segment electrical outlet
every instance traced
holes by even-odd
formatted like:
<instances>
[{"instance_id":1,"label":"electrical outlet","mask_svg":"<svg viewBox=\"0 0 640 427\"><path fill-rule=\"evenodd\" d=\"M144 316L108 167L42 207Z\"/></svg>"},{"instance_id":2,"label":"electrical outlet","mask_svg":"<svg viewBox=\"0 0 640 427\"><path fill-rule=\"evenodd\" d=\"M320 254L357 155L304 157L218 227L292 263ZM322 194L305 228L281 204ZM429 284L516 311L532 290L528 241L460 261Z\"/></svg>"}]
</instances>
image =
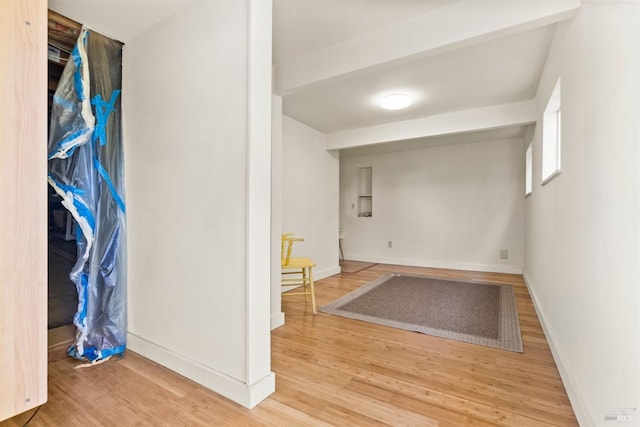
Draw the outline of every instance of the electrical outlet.
<instances>
[{"instance_id":1,"label":"electrical outlet","mask_svg":"<svg viewBox=\"0 0 640 427\"><path fill-rule=\"evenodd\" d=\"M500 259L505 260L509 258L508 252L509 251L505 249L501 249L500 252Z\"/></svg>"},{"instance_id":2,"label":"electrical outlet","mask_svg":"<svg viewBox=\"0 0 640 427\"><path fill-rule=\"evenodd\" d=\"M392 248L392 241L388 241L388 248Z\"/></svg>"}]
</instances>

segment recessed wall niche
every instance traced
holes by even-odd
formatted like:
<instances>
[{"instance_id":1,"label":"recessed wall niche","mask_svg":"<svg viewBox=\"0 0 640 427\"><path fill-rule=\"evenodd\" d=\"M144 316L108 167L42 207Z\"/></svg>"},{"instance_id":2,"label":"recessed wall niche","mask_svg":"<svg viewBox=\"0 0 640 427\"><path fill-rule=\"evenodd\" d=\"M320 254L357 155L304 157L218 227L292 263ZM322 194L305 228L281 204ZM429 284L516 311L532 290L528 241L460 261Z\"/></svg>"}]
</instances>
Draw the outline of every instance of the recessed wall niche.
<instances>
[{"instance_id":1,"label":"recessed wall niche","mask_svg":"<svg viewBox=\"0 0 640 427\"><path fill-rule=\"evenodd\" d=\"M361 167L359 170L358 204L358 217L372 217L372 167Z\"/></svg>"}]
</instances>

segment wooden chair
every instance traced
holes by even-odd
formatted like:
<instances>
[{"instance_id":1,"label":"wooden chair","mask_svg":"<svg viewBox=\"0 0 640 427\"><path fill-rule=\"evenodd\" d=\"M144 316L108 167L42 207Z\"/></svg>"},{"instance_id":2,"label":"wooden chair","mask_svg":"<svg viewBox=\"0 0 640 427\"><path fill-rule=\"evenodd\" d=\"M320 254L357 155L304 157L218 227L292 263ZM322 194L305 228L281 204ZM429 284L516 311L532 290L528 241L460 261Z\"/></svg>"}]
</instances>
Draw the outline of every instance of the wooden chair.
<instances>
[{"instance_id":1,"label":"wooden chair","mask_svg":"<svg viewBox=\"0 0 640 427\"><path fill-rule=\"evenodd\" d=\"M289 292L283 293L283 295L305 295L305 302L308 302L309 296L311 297L313 316L317 313L316 309L314 283L312 270L315 264L310 258L291 257L291 254L294 242L302 242L303 238L294 237L293 233L284 233L281 238L281 276L282 274L281 284L283 287L296 286L301 286L303 291Z\"/></svg>"}]
</instances>

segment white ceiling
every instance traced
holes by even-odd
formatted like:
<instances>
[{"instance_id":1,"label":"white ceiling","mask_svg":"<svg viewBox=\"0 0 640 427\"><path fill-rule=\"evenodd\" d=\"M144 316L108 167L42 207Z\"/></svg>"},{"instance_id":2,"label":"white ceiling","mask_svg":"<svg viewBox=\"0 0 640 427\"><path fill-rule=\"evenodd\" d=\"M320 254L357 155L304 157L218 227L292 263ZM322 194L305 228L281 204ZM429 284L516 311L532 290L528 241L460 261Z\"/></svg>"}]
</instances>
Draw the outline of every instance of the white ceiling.
<instances>
[{"instance_id":1,"label":"white ceiling","mask_svg":"<svg viewBox=\"0 0 640 427\"><path fill-rule=\"evenodd\" d=\"M406 19L417 14L421 14L454 1L455 0L273 0L273 62L276 64L354 37L380 27Z\"/></svg>"},{"instance_id":2,"label":"white ceiling","mask_svg":"<svg viewBox=\"0 0 640 427\"><path fill-rule=\"evenodd\" d=\"M354 77L332 82L284 96L283 113L323 132L331 132L429 116L442 113L527 100L534 97L553 32L553 26L547 26L419 60L395 65ZM414 102L407 110L387 111L379 107L380 94L402 92L413 94Z\"/></svg>"},{"instance_id":3,"label":"white ceiling","mask_svg":"<svg viewBox=\"0 0 640 427\"><path fill-rule=\"evenodd\" d=\"M278 76L278 63L287 63L320 51L325 51L385 29L385 34L395 34L418 16L449 16L450 20L430 27L436 40L440 34L435 28L452 28L464 35L469 25L491 21L494 17L513 16L515 22L525 9L535 15L538 10L558 10L532 16L530 22L516 23L517 30L505 29L495 32L489 37L477 37L450 49L435 50L429 55L402 58L381 66L375 66L314 83L289 92L283 98L284 113L291 117L327 133L349 129L365 127L499 104L504 104L533 98L554 30L554 23L569 17L571 5L564 11L550 0L539 0L535 2L481 2L477 0L274 0L273 32L275 72ZM102 33L126 43L181 9L198 0L49 0L49 7ZM415 95L416 104L405 110L389 112L379 109L372 100L380 94L401 89ZM474 14L490 10L482 20ZM418 33L414 40L421 40Z\"/></svg>"},{"instance_id":4,"label":"white ceiling","mask_svg":"<svg viewBox=\"0 0 640 427\"><path fill-rule=\"evenodd\" d=\"M287 90L283 93L283 113L324 133L337 132L492 106L509 104L534 98L557 22L570 18L572 11L558 11L546 15L538 13L537 7L554 7L553 2L541 0L537 3L506 2L502 3L458 0L274 0L273 34L275 75L277 79L279 69L285 69L291 78L291 64L304 62L315 65L321 75L325 70L335 70L339 65L322 63L323 59L336 52L345 52L359 40L381 40L373 34L388 34L394 37L421 17L433 16L431 32L435 44L440 36L436 28L451 28L463 35L467 30L465 23L485 23L473 13L488 11L483 18L488 21L497 14L520 16L513 19L517 24L490 32L484 37L472 37L455 46L436 49L425 55L413 55L376 66L366 66L354 73L345 68L344 73ZM414 104L405 110L387 111L379 107L380 95L404 91L414 97ZM464 141L481 140L488 136L507 137L522 136L523 126L517 125L505 130L506 134L481 132L464 134ZM404 145L415 148L422 143L411 141ZM437 21L436 16L448 16L447 22Z\"/></svg>"}]
</instances>

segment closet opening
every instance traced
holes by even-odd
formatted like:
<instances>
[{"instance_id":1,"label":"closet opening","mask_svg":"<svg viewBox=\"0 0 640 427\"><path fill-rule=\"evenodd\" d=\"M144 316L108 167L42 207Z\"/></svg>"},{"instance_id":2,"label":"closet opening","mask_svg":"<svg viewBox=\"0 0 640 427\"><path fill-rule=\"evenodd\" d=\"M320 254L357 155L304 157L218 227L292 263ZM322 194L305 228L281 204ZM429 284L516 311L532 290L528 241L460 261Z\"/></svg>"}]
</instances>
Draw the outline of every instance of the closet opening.
<instances>
[{"instance_id":1,"label":"closet opening","mask_svg":"<svg viewBox=\"0 0 640 427\"><path fill-rule=\"evenodd\" d=\"M78 295L75 285L68 276L77 260L76 222L71 214L62 204L62 199L48 183L48 320L50 361L52 356L55 360L66 356L66 349L73 341L75 333L73 318L78 308ZM49 9L48 14L48 128L50 132L50 122L54 95L63 71L81 31L82 25Z\"/></svg>"},{"instance_id":2,"label":"closet opening","mask_svg":"<svg viewBox=\"0 0 640 427\"><path fill-rule=\"evenodd\" d=\"M49 197L49 262L48 277L49 301L48 314L49 330L58 332L55 337L50 333L51 342L60 342L60 352L82 361L93 362L124 354L126 347L126 235L121 108L122 76L122 43L56 13L48 11L49 115L47 150Z\"/></svg>"}]
</instances>

